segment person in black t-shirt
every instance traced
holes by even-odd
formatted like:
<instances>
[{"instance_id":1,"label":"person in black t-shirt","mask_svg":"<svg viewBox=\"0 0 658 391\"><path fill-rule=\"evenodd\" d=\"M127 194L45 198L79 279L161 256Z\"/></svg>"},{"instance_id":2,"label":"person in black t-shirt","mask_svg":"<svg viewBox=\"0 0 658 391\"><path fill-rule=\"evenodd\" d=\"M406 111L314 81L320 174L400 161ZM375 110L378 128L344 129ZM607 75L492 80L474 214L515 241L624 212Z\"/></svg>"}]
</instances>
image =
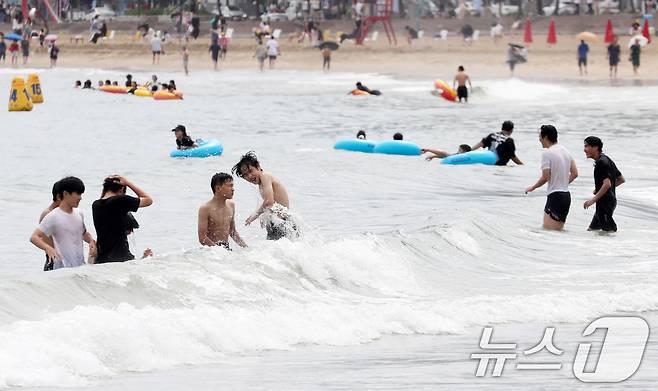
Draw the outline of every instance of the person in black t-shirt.
<instances>
[{"instance_id":1,"label":"person in black t-shirt","mask_svg":"<svg viewBox=\"0 0 658 391\"><path fill-rule=\"evenodd\" d=\"M584 139L584 151L587 157L595 160L594 178L595 184L594 197L584 202L584 208L586 209L596 203L596 211L588 230L599 230L617 232L617 226L613 218L613 214L617 204L616 193L616 188L625 182L625 179L612 160L602 152L603 142L597 137L591 136Z\"/></svg>"},{"instance_id":2,"label":"person in black t-shirt","mask_svg":"<svg viewBox=\"0 0 658 391\"><path fill-rule=\"evenodd\" d=\"M178 150L185 149L196 148L197 146L195 142L187 135L185 126L181 125L177 125L171 132L175 132L177 148Z\"/></svg>"},{"instance_id":3,"label":"person in black t-shirt","mask_svg":"<svg viewBox=\"0 0 658 391\"><path fill-rule=\"evenodd\" d=\"M130 253L127 236L130 225L127 216L128 212L136 212L138 208L150 206L153 201L144 191L128 180L120 176L112 176L105 179L101 198L92 203L92 209L94 224L98 236L97 245L98 253L96 263L117 262L123 262L136 258ZM138 197L126 196L126 188L131 188Z\"/></svg>"},{"instance_id":4,"label":"person in black t-shirt","mask_svg":"<svg viewBox=\"0 0 658 391\"><path fill-rule=\"evenodd\" d=\"M516 156L514 140L511 137L514 127L514 123L511 121L505 121L502 125L501 131L497 133L492 133L485 137L478 143L473 146L471 150L476 150L483 147L488 149L496 153L498 157L496 165L505 166L511 160L518 165L522 165L524 163Z\"/></svg>"}]
</instances>

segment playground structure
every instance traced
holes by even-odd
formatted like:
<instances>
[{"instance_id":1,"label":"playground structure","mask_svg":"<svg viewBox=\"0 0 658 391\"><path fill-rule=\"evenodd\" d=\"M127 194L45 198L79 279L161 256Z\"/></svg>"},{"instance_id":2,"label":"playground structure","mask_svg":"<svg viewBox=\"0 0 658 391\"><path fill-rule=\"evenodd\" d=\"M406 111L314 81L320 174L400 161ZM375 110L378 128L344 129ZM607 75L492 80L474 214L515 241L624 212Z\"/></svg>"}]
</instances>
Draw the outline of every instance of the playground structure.
<instances>
[{"instance_id":1,"label":"playground structure","mask_svg":"<svg viewBox=\"0 0 658 391\"><path fill-rule=\"evenodd\" d=\"M397 45L397 41L391 21L391 17L393 13L393 0L372 0L372 15L367 16L362 27L360 35L356 39L356 44L362 45L365 39L365 38L372 27L378 22L382 22L389 44L393 44Z\"/></svg>"},{"instance_id":2,"label":"playground structure","mask_svg":"<svg viewBox=\"0 0 658 391\"><path fill-rule=\"evenodd\" d=\"M43 25L44 29L48 32L48 22L56 23L60 23L60 19L58 15L58 11L54 9L49 0L34 0L31 5L29 0L21 0L22 13L24 21L30 20L39 25ZM62 2L61 0L57 0L58 10L60 7Z\"/></svg>"}]
</instances>

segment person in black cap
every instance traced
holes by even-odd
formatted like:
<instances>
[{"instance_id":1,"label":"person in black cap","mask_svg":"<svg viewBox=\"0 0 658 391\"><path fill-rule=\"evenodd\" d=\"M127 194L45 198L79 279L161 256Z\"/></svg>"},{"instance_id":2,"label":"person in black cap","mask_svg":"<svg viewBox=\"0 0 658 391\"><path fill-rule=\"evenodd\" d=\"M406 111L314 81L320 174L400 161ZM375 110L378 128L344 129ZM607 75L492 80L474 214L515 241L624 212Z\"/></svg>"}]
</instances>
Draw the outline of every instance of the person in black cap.
<instances>
[{"instance_id":1,"label":"person in black cap","mask_svg":"<svg viewBox=\"0 0 658 391\"><path fill-rule=\"evenodd\" d=\"M132 87L133 82L132 80L132 76L133 75L129 74L126 76L126 80L125 85L127 87Z\"/></svg>"},{"instance_id":2,"label":"person in black cap","mask_svg":"<svg viewBox=\"0 0 658 391\"><path fill-rule=\"evenodd\" d=\"M181 125L177 125L171 132L175 132L176 139L177 149L181 150L184 149L196 148L197 146L195 142L187 135L185 126Z\"/></svg>"}]
</instances>

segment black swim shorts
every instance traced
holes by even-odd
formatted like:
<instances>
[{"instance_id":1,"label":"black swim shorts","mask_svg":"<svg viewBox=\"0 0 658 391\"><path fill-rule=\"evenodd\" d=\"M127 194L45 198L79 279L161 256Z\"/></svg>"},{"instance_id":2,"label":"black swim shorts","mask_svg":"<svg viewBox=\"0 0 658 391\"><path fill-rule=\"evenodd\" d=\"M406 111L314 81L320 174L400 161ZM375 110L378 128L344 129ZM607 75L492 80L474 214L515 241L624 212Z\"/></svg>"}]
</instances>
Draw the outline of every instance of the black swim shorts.
<instances>
[{"instance_id":1,"label":"black swim shorts","mask_svg":"<svg viewBox=\"0 0 658 391\"><path fill-rule=\"evenodd\" d=\"M468 90L466 86L459 86L457 89L457 95L459 99L464 98L468 98Z\"/></svg>"},{"instance_id":2,"label":"black swim shorts","mask_svg":"<svg viewBox=\"0 0 658 391\"><path fill-rule=\"evenodd\" d=\"M571 201L570 192L554 192L549 194L545 205L544 212L549 215L551 219L560 222L566 222L567 216L569 212Z\"/></svg>"},{"instance_id":3,"label":"black swim shorts","mask_svg":"<svg viewBox=\"0 0 658 391\"><path fill-rule=\"evenodd\" d=\"M294 222L285 220L283 222L278 224L270 220L265 226L267 234L267 240L277 240L281 239L285 237L292 239L299 237L299 234L297 226Z\"/></svg>"},{"instance_id":4,"label":"black swim shorts","mask_svg":"<svg viewBox=\"0 0 658 391\"><path fill-rule=\"evenodd\" d=\"M589 226L589 230L601 230L609 232L617 232L617 226L613 218L613 214L616 207L616 198L611 200L599 200L596 204L596 211L594 216Z\"/></svg>"},{"instance_id":5,"label":"black swim shorts","mask_svg":"<svg viewBox=\"0 0 658 391\"><path fill-rule=\"evenodd\" d=\"M579 58L578 61L578 65L581 66L581 65L583 66L587 66L587 58Z\"/></svg>"}]
</instances>

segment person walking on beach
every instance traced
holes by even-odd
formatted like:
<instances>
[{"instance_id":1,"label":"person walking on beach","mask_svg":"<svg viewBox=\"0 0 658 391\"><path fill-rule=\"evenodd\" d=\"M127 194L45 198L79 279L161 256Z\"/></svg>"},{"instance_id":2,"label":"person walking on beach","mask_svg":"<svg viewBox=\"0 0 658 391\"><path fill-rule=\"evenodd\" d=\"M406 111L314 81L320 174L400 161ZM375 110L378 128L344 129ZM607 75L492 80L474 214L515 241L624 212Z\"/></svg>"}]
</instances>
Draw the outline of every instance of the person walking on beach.
<instances>
[{"instance_id":1,"label":"person walking on beach","mask_svg":"<svg viewBox=\"0 0 658 391\"><path fill-rule=\"evenodd\" d=\"M609 61L610 73L610 78L617 78L617 70L620 59L621 51L620 45L618 44L618 40L616 36L615 36L612 43L607 47L607 57Z\"/></svg>"},{"instance_id":2,"label":"person walking on beach","mask_svg":"<svg viewBox=\"0 0 658 391\"><path fill-rule=\"evenodd\" d=\"M7 47L4 38L4 34L0 32L0 60L4 65L6 58L6 53Z\"/></svg>"},{"instance_id":3,"label":"person walking on beach","mask_svg":"<svg viewBox=\"0 0 658 391\"><path fill-rule=\"evenodd\" d=\"M162 51L162 41L159 35L159 34L156 33L151 40L152 58L152 64L156 64L156 58L159 65L160 56Z\"/></svg>"},{"instance_id":4,"label":"person walking on beach","mask_svg":"<svg viewBox=\"0 0 658 391\"><path fill-rule=\"evenodd\" d=\"M98 39L102 37L102 27L103 23L98 14L96 14L92 19L90 27L91 36L89 42L95 44L97 43Z\"/></svg>"},{"instance_id":5,"label":"person walking on beach","mask_svg":"<svg viewBox=\"0 0 658 391\"><path fill-rule=\"evenodd\" d=\"M269 68L272 69L274 68L274 64L279 54L279 48L278 43L274 37L270 35L270 39L266 42L267 53L269 61Z\"/></svg>"},{"instance_id":6,"label":"person walking on beach","mask_svg":"<svg viewBox=\"0 0 658 391\"><path fill-rule=\"evenodd\" d=\"M267 57L267 50L264 45L259 45L257 48L255 53L253 57L257 58L257 59L259 63L259 69L262 73L264 70L264 64Z\"/></svg>"},{"instance_id":7,"label":"person walking on beach","mask_svg":"<svg viewBox=\"0 0 658 391\"><path fill-rule=\"evenodd\" d=\"M11 55L11 63L12 67L17 66L18 64L18 57L19 45L16 41L12 41L9 46L8 50Z\"/></svg>"},{"instance_id":8,"label":"person walking on beach","mask_svg":"<svg viewBox=\"0 0 658 391\"><path fill-rule=\"evenodd\" d=\"M456 88L458 99L461 104L462 100L466 103L468 102L468 89L466 86L467 81L472 90L472 86L470 78L465 72L464 67L460 65L458 68L458 72L455 76L453 83L453 88L457 87Z\"/></svg>"},{"instance_id":9,"label":"person walking on beach","mask_svg":"<svg viewBox=\"0 0 658 391\"><path fill-rule=\"evenodd\" d=\"M189 52L186 46L184 45L182 48L182 54L183 66L186 77L189 73Z\"/></svg>"},{"instance_id":10,"label":"person walking on beach","mask_svg":"<svg viewBox=\"0 0 658 391\"><path fill-rule=\"evenodd\" d=\"M587 74L587 58L589 50L589 46L586 44L584 40L581 40L581 42L578 47L578 64L579 70L581 77L583 74L583 70L584 68L584 73Z\"/></svg>"},{"instance_id":11,"label":"person walking on beach","mask_svg":"<svg viewBox=\"0 0 658 391\"><path fill-rule=\"evenodd\" d=\"M23 38L20 43L22 53L23 61L23 65L27 65L29 57L30 53L30 37L26 34L24 34Z\"/></svg>"},{"instance_id":12,"label":"person walking on beach","mask_svg":"<svg viewBox=\"0 0 658 391\"><path fill-rule=\"evenodd\" d=\"M245 225L249 225L263 214L261 225L267 230L267 240L276 240L286 237L290 239L295 238L299 236L298 227L289 211L289 198L286 190L281 181L268 172L263 171L257 158L254 152L249 152L242 156L240 160L232 169L233 173L249 182L258 186L263 201L256 211L246 219Z\"/></svg>"},{"instance_id":13,"label":"person walking on beach","mask_svg":"<svg viewBox=\"0 0 658 391\"><path fill-rule=\"evenodd\" d=\"M600 138L593 136L589 136L584 141L584 150L586 157L595 160L594 177L595 184L594 197L584 202L584 208L587 209L596 203L596 211L588 230L599 230L613 232L617 232L617 226L613 218L613 214L617 204L616 192L616 188L626 182L625 179L613 161L606 155L602 153L603 144Z\"/></svg>"},{"instance_id":14,"label":"person walking on beach","mask_svg":"<svg viewBox=\"0 0 658 391\"><path fill-rule=\"evenodd\" d=\"M92 207L94 225L97 233L97 245L98 255L95 263L122 262L135 259L134 255L130 253L127 237L128 225L127 216L128 212L136 212L139 208L148 207L153 203L152 198L130 181L123 177L116 175L105 178L103 184L101 198L93 202ZM126 195L127 187L136 193L137 197Z\"/></svg>"},{"instance_id":15,"label":"person walking on beach","mask_svg":"<svg viewBox=\"0 0 658 391\"><path fill-rule=\"evenodd\" d=\"M639 39L635 39L635 43L630 47L630 55L629 59L632 63L634 76L635 75L637 75L637 72L640 65L640 60L641 48L640 41Z\"/></svg>"},{"instance_id":16,"label":"person walking on beach","mask_svg":"<svg viewBox=\"0 0 658 391\"><path fill-rule=\"evenodd\" d=\"M552 125L543 125L540 127L539 140L543 148L548 149L543 153L541 164L542 174L535 184L527 188L524 192L527 194L548 183L547 194L547 200L544 209L543 228L553 230L563 230L571 203L571 196L568 188L569 184L578 177L578 171L574 160L566 148L558 144L558 133L556 128Z\"/></svg>"},{"instance_id":17,"label":"person walking on beach","mask_svg":"<svg viewBox=\"0 0 658 391\"><path fill-rule=\"evenodd\" d=\"M60 49L59 48L53 40L49 51L50 63L50 68L52 68L56 67L57 62Z\"/></svg>"},{"instance_id":18,"label":"person walking on beach","mask_svg":"<svg viewBox=\"0 0 658 391\"><path fill-rule=\"evenodd\" d=\"M323 71L328 71L330 70L330 66L332 51L327 47L329 46L325 46L322 50L321 52L323 60Z\"/></svg>"},{"instance_id":19,"label":"person walking on beach","mask_svg":"<svg viewBox=\"0 0 658 391\"><path fill-rule=\"evenodd\" d=\"M58 196L61 200L59 206L46 215L31 236L30 242L47 253L49 264L48 269L51 263L54 270L65 267L76 267L84 264L83 241L89 244L89 253L88 262L93 263L96 256L96 243L86 228L83 214L77 210L85 189L83 182L75 177L66 177L59 181ZM48 237L52 237L53 245L49 244Z\"/></svg>"},{"instance_id":20,"label":"person walking on beach","mask_svg":"<svg viewBox=\"0 0 658 391\"><path fill-rule=\"evenodd\" d=\"M222 49L217 40L213 40L209 48L209 52L210 52L214 70L217 70L220 51Z\"/></svg>"},{"instance_id":21,"label":"person walking on beach","mask_svg":"<svg viewBox=\"0 0 658 391\"><path fill-rule=\"evenodd\" d=\"M213 193L213 198L200 207L198 213L198 239L200 243L205 246L221 246L230 251L228 240L230 236L240 247L248 247L240 236L235 226L235 204L232 200L234 193L234 188L233 177L226 173L216 173L211 180L211 189Z\"/></svg>"},{"instance_id":22,"label":"person walking on beach","mask_svg":"<svg viewBox=\"0 0 658 391\"><path fill-rule=\"evenodd\" d=\"M228 49L229 39L223 31L219 39L219 44L221 48L220 51L220 59L225 62L226 58Z\"/></svg>"},{"instance_id":23,"label":"person walking on beach","mask_svg":"<svg viewBox=\"0 0 658 391\"><path fill-rule=\"evenodd\" d=\"M496 165L505 166L511 160L518 165L523 165L523 163L516 155L514 141L511 136L514 128L514 123L508 120L503 122L500 133L491 133L471 148L473 151L483 147L495 152L498 158Z\"/></svg>"}]
</instances>

